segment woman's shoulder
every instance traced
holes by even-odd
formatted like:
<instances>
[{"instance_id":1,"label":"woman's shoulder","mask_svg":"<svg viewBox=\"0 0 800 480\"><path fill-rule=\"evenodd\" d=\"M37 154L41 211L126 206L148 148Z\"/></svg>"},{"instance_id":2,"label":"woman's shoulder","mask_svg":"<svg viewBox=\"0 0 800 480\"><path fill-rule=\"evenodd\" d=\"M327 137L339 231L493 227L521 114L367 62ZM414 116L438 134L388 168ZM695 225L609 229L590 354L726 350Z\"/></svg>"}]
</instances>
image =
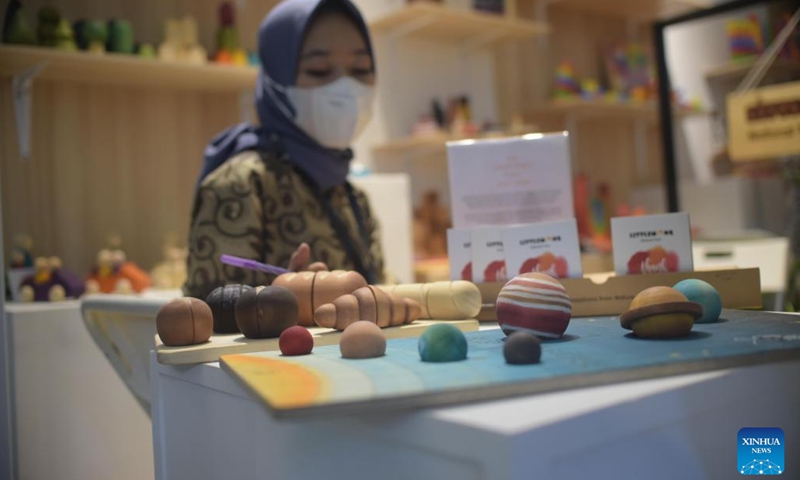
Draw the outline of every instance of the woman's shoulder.
<instances>
[{"instance_id":1,"label":"woman's shoulder","mask_svg":"<svg viewBox=\"0 0 800 480\"><path fill-rule=\"evenodd\" d=\"M222 188L231 186L249 184L254 178L264 182L275 176L271 165L274 163L275 155L270 153L263 153L251 150L241 152L230 158L207 176L201 183L201 187L214 188Z\"/></svg>"}]
</instances>

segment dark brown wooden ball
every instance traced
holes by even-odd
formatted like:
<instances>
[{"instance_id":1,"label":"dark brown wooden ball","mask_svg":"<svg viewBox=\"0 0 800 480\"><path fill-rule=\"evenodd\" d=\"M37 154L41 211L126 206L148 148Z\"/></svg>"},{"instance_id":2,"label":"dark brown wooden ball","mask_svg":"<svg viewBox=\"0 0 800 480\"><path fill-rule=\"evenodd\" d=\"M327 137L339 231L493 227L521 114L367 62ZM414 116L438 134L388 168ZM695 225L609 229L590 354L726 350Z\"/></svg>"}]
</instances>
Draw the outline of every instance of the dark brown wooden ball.
<instances>
[{"instance_id":1,"label":"dark brown wooden ball","mask_svg":"<svg viewBox=\"0 0 800 480\"><path fill-rule=\"evenodd\" d=\"M158 335L165 346L182 346L200 344L207 342L211 336L213 324L213 317L210 307L203 301L189 296L172 300L162 306L157 313L156 324Z\"/></svg>"},{"instance_id":2,"label":"dark brown wooden ball","mask_svg":"<svg viewBox=\"0 0 800 480\"><path fill-rule=\"evenodd\" d=\"M243 292L254 289L250 286L237 284L232 284L219 287L213 290L206 299L206 302L209 306L213 314L213 332L221 334L231 334L241 332L236 323L235 310L236 303Z\"/></svg>"},{"instance_id":3,"label":"dark brown wooden ball","mask_svg":"<svg viewBox=\"0 0 800 480\"><path fill-rule=\"evenodd\" d=\"M286 329L298 323L298 315L299 311L297 299L293 293L284 287L267 286L269 287L258 287L242 292L235 306L235 316L238 329L248 338L276 338Z\"/></svg>"}]
</instances>

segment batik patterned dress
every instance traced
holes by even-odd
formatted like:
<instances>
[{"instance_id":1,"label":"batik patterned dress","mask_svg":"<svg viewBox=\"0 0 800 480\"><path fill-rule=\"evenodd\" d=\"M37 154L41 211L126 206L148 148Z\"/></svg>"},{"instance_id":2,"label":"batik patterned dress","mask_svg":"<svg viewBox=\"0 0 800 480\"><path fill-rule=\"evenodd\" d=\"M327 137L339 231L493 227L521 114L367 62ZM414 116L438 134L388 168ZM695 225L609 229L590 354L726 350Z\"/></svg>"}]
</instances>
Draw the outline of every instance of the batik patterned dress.
<instances>
[{"instance_id":1,"label":"batik patterned dress","mask_svg":"<svg viewBox=\"0 0 800 480\"><path fill-rule=\"evenodd\" d=\"M215 287L231 283L255 285L269 285L275 277L266 274L221 264L220 254L228 254L286 267L292 254L302 242L308 243L311 250L311 262L323 262L331 269L353 270L356 264L348 253L330 217L332 212L346 229L354 254L359 255L363 263L374 272L376 282L384 281L384 264L377 221L372 215L365 193L351 186L353 202L344 184L317 194L308 179L280 155L245 151L228 160L205 178L200 185L192 209L187 263L188 277L183 289L185 295L204 299ZM359 228L358 216L353 207L359 208L363 228ZM326 209L322 202L327 202L332 208Z\"/></svg>"}]
</instances>

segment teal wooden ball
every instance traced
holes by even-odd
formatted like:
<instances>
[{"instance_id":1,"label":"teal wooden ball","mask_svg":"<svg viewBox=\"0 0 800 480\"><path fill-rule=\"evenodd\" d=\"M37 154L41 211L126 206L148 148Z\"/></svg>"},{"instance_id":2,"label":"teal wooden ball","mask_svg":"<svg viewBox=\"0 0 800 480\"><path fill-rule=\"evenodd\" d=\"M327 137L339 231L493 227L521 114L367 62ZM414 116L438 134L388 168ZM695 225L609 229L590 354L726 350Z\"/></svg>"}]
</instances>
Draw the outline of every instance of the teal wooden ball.
<instances>
[{"instance_id":1,"label":"teal wooden ball","mask_svg":"<svg viewBox=\"0 0 800 480\"><path fill-rule=\"evenodd\" d=\"M447 362L460 361L466 359L467 355L467 342L463 333L457 328L449 324L441 323L428 327L419 339L418 344L418 350L422 361L427 362Z\"/></svg>"},{"instance_id":2,"label":"teal wooden ball","mask_svg":"<svg viewBox=\"0 0 800 480\"><path fill-rule=\"evenodd\" d=\"M686 279L674 285L674 288L683 294L691 302L699 303L703 309L703 313L701 317L696 320L696 323L707 323L716 322L719 318L721 313L722 307L721 297L715 288L710 284L702 280L696 279Z\"/></svg>"}]
</instances>

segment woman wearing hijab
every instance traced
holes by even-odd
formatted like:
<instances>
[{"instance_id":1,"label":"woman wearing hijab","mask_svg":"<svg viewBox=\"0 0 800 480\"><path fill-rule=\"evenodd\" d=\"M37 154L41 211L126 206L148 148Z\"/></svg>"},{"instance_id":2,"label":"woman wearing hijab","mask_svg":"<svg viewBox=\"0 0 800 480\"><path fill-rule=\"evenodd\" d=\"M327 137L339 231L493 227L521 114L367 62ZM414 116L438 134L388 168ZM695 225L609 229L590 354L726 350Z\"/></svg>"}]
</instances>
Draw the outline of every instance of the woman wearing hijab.
<instances>
[{"instance_id":1,"label":"woman wearing hijab","mask_svg":"<svg viewBox=\"0 0 800 480\"><path fill-rule=\"evenodd\" d=\"M260 125L241 124L219 134L207 148L191 215L187 280L183 293L203 299L216 287L230 283L257 285L269 284L274 279L265 273L240 269L220 263L220 254L234 255L296 270L342 269L359 271L371 284L383 281L383 260L376 221L371 214L366 196L346 181L352 154L348 146L370 119L375 78L373 52L366 24L355 6L348 0L287 0L277 5L261 23L258 40L261 65L256 87L256 104Z\"/></svg>"}]
</instances>

